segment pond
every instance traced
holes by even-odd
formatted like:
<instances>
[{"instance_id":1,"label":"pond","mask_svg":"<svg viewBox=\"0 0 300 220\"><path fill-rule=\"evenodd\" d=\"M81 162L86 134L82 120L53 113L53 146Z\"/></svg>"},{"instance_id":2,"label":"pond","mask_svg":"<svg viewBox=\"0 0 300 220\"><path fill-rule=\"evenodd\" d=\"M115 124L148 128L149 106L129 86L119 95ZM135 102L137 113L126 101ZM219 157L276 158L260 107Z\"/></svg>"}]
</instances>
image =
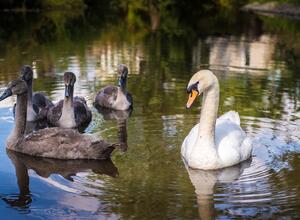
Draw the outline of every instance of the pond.
<instances>
[{"instance_id":1,"label":"pond","mask_svg":"<svg viewBox=\"0 0 300 220\"><path fill-rule=\"evenodd\" d=\"M300 218L300 76L299 45L300 22L287 19L241 14L228 18L224 17L213 19L199 18L196 29L173 30L175 33L147 32L133 30L120 21L93 23L81 16L56 22L59 15L2 13L0 36L0 93L4 90L7 83L18 76L20 67L26 63L34 68L34 91L45 91L52 100L57 101L63 98L64 88L62 77L65 71L73 71L77 77L75 95L84 96L93 112L93 120L85 132L96 134L111 142L123 142L123 148L114 151L111 161L62 161L34 158L6 151L5 141L11 130L14 122L12 108L15 98L9 98L0 103L0 206L1 219L196 219L274 218L279 217ZM192 127L199 122L200 100L190 109L184 109L187 99L186 86L193 73L204 68L210 68L218 76L221 91L219 115L233 109L239 112L243 129L254 139L253 157L238 166L216 171L186 170L180 155L181 143ZM131 113L120 117L100 114L91 104L97 91L105 85L117 83L117 67L121 62L129 67L128 89L134 98L134 107Z\"/></svg>"}]
</instances>

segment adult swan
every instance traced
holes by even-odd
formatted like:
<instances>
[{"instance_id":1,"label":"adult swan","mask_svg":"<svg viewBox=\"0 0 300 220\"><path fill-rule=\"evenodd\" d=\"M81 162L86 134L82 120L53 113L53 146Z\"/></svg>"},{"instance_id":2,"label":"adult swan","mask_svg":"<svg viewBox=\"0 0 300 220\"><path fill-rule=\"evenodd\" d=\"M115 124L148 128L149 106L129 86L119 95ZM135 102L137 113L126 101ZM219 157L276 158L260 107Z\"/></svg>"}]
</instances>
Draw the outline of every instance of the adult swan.
<instances>
[{"instance_id":1,"label":"adult swan","mask_svg":"<svg viewBox=\"0 0 300 220\"><path fill-rule=\"evenodd\" d=\"M203 93L203 104L201 112L200 121L196 126L194 126L183 142L181 149L181 153L188 166L195 169L212 170L232 166L241 162L249 158L252 151L252 141L245 133L240 126L240 122L239 113L232 111L230 111L221 116L217 120L217 116L219 101L219 85L217 77L209 70L201 70L193 75L188 84L187 91L189 94L189 98L186 107L190 108L196 97Z\"/></svg>"}]
</instances>

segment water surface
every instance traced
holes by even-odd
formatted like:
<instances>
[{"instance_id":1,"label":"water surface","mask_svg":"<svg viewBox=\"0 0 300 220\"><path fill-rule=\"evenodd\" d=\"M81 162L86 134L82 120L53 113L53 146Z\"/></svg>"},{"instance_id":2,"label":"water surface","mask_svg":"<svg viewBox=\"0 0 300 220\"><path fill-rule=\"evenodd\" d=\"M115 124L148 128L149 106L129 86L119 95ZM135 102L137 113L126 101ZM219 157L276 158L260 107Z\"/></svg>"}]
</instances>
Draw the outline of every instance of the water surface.
<instances>
[{"instance_id":1,"label":"water surface","mask_svg":"<svg viewBox=\"0 0 300 220\"><path fill-rule=\"evenodd\" d=\"M102 22L96 24L77 16L61 21L58 15L46 14L7 14L1 24L2 33L0 51L0 90L3 91L7 83L18 76L19 67L24 64L32 65L35 73L34 90L44 90L54 102L60 100L65 92L62 78L64 71L73 71L76 75L75 94L86 98L93 111L93 120L86 132L96 134L112 142L127 141L122 148L114 152L111 161L99 162L75 161L71 162L34 158L6 151L5 141L13 126L12 106L15 101L14 96L0 103L0 211L3 219L73 219L205 219L274 218L278 217L299 218L300 202L300 104L299 45L297 41L300 31L299 21L242 14L232 18L217 18L206 22L205 17L199 19L199 29L190 34L184 28L179 36L173 33L158 32L154 33L133 31L121 22L108 23ZM187 83L192 74L202 68L209 68L214 71L220 81L221 93L219 115L232 109L239 112L243 129L254 139L253 159L234 167L217 171L206 171L186 170L180 156L180 147L184 138L199 119L200 101L190 110L185 109ZM103 115L92 107L92 101L97 91L105 85L117 83L117 67L121 62L129 66L128 89L134 97L134 110L129 115Z\"/></svg>"}]
</instances>

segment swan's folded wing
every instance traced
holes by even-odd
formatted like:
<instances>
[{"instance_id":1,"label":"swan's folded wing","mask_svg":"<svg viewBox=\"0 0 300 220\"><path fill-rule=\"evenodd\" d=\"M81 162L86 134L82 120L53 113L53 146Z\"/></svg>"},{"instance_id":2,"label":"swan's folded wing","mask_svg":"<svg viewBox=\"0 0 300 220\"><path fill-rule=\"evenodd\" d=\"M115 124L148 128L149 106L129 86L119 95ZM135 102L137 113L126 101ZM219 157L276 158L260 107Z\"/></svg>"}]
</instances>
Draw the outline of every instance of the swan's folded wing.
<instances>
[{"instance_id":1,"label":"swan's folded wing","mask_svg":"<svg viewBox=\"0 0 300 220\"><path fill-rule=\"evenodd\" d=\"M74 104L75 120L78 127L80 127L84 128L88 126L92 119L92 115L91 111L86 104L85 99L83 103L82 99L81 101L78 101L78 97L76 101L76 99L74 99Z\"/></svg>"},{"instance_id":2,"label":"swan's folded wing","mask_svg":"<svg viewBox=\"0 0 300 220\"><path fill-rule=\"evenodd\" d=\"M13 150L34 156L53 158L62 159L105 159L109 157L115 146L106 142L102 140L97 141L90 139L89 135L80 134L78 131L72 129L52 128L46 128L30 134L21 142L12 149Z\"/></svg>"},{"instance_id":3,"label":"swan's folded wing","mask_svg":"<svg viewBox=\"0 0 300 220\"><path fill-rule=\"evenodd\" d=\"M74 102L81 102L81 103L86 105L87 104L85 98L81 96L75 96L74 98Z\"/></svg>"},{"instance_id":4,"label":"swan's folded wing","mask_svg":"<svg viewBox=\"0 0 300 220\"><path fill-rule=\"evenodd\" d=\"M108 107L110 107L117 98L118 92L118 87L114 86L107 86L100 90L96 96L95 103L97 105Z\"/></svg>"},{"instance_id":5,"label":"swan's folded wing","mask_svg":"<svg viewBox=\"0 0 300 220\"><path fill-rule=\"evenodd\" d=\"M56 122L60 119L62 112L63 104L63 100L60 100L57 104L49 109L47 113L47 118L50 123L54 125L55 125Z\"/></svg>"},{"instance_id":6,"label":"swan's folded wing","mask_svg":"<svg viewBox=\"0 0 300 220\"><path fill-rule=\"evenodd\" d=\"M33 95L32 100L34 105L38 106L40 108L50 107L54 106L54 105L50 99L48 98L44 92L35 92Z\"/></svg>"},{"instance_id":7,"label":"swan's folded wing","mask_svg":"<svg viewBox=\"0 0 300 220\"><path fill-rule=\"evenodd\" d=\"M215 139L215 143L217 148L218 154L223 164L226 164L226 166L230 166L236 164L241 161L241 147L246 137L245 133L240 126L236 124L236 123L226 119L227 120L222 120L222 123L218 123L216 127Z\"/></svg>"},{"instance_id":8,"label":"swan's folded wing","mask_svg":"<svg viewBox=\"0 0 300 220\"><path fill-rule=\"evenodd\" d=\"M217 124L220 123L224 122L224 121L228 120L237 124L238 125L240 125L240 118L238 112L234 111L230 111L222 115L218 118L216 122Z\"/></svg>"},{"instance_id":9,"label":"swan's folded wing","mask_svg":"<svg viewBox=\"0 0 300 220\"><path fill-rule=\"evenodd\" d=\"M188 158L189 158L195 143L196 142L199 128L199 123L195 125L191 130L184 140L182 144L181 150L181 154L185 159Z\"/></svg>"}]
</instances>

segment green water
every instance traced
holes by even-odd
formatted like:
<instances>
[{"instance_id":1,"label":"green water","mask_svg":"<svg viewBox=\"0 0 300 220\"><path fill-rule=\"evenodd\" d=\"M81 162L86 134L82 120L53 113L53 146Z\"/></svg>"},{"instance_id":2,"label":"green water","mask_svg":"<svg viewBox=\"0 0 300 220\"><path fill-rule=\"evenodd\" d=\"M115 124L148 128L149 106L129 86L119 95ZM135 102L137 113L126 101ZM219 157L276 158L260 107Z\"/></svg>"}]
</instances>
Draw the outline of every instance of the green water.
<instances>
[{"instance_id":1,"label":"green water","mask_svg":"<svg viewBox=\"0 0 300 220\"><path fill-rule=\"evenodd\" d=\"M198 219L273 218L278 217L299 218L300 200L300 184L299 179L300 161L300 75L298 71L300 46L299 42L300 26L299 21L242 14L229 17L199 18L189 27L177 27L173 30L152 32L148 29L136 30L117 19L93 19L78 14L67 17L59 13L41 14L18 14L2 13L0 24L0 90L3 91L7 83L18 76L19 68L25 64L32 65L35 72L34 91L44 90L54 102L63 98L64 88L62 77L65 70L76 73L75 95L85 96L93 112L93 120L86 132L95 133L112 142L127 141L123 150L115 150L111 162L95 164L82 161L66 163L49 160L41 160L5 152L5 141L13 125L12 108L15 99L11 98L0 103L0 199L0 210L4 218L63 219L67 218L104 219ZM200 101L196 102L192 109L184 109L187 99L186 86L193 73L204 68L212 69L219 79L221 90L219 114L232 110L239 111L243 128L255 141L252 159L237 167L219 171L187 171L180 157L180 148L183 140L190 130L199 121ZM129 66L128 90L134 98L134 108L131 114L120 116L104 116L92 107L92 101L97 91L105 85L117 83L117 67L121 62Z\"/></svg>"}]
</instances>

